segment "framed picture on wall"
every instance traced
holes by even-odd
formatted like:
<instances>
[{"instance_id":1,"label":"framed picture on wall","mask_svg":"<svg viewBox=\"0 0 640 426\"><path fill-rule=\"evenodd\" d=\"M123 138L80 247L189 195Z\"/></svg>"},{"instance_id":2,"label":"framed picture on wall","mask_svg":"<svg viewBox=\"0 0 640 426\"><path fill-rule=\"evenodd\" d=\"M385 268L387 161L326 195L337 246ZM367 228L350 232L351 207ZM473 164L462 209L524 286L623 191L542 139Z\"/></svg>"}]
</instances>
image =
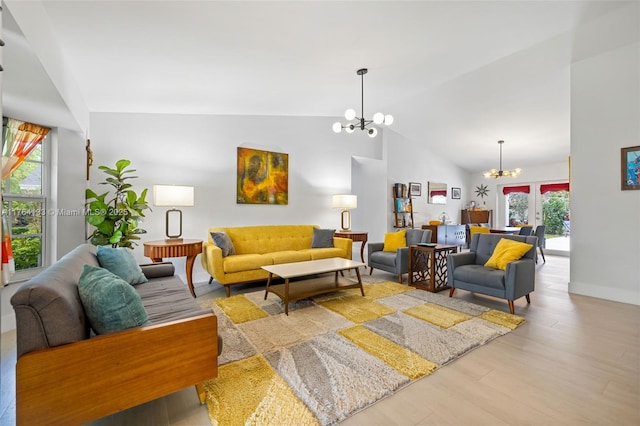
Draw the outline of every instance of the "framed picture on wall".
<instances>
[{"instance_id":1,"label":"framed picture on wall","mask_svg":"<svg viewBox=\"0 0 640 426\"><path fill-rule=\"evenodd\" d=\"M451 195L452 199L461 199L461 188L453 187L452 187L451 191Z\"/></svg>"},{"instance_id":2,"label":"framed picture on wall","mask_svg":"<svg viewBox=\"0 0 640 426\"><path fill-rule=\"evenodd\" d=\"M640 190L640 146L634 146L636 147L621 148L621 190Z\"/></svg>"},{"instance_id":3,"label":"framed picture on wall","mask_svg":"<svg viewBox=\"0 0 640 426\"><path fill-rule=\"evenodd\" d=\"M288 205L288 154L249 148L237 147L237 185L236 204L259 204Z\"/></svg>"},{"instance_id":4,"label":"framed picture on wall","mask_svg":"<svg viewBox=\"0 0 640 426\"><path fill-rule=\"evenodd\" d=\"M419 183L411 182L409 183L410 189L410 194L412 197L416 197L421 196L421 184Z\"/></svg>"}]
</instances>

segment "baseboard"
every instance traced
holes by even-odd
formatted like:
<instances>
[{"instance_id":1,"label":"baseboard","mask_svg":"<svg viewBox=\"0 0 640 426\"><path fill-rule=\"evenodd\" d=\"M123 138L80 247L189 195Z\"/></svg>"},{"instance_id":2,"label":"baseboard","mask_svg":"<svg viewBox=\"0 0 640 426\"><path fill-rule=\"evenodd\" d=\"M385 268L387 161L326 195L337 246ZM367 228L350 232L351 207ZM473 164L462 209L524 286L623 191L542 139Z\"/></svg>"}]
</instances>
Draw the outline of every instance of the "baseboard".
<instances>
[{"instance_id":1,"label":"baseboard","mask_svg":"<svg viewBox=\"0 0 640 426\"><path fill-rule=\"evenodd\" d=\"M568 286L568 290L570 294L575 294L593 297L627 304L640 305L640 292L636 291L632 291L601 286L591 284L570 282Z\"/></svg>"},{"instance_id":2,"label":"baseboard","mask_svg":"<svg viewBox=\"0 0 640 426\"><path fill-rule=\"evenodd\" d=\"M548 255L553 255L565 257L570 257L570 252L568 251L562 250L546 249L545 247L544 251L545 255L550 254Z\"/></svg>"}]
</instances>

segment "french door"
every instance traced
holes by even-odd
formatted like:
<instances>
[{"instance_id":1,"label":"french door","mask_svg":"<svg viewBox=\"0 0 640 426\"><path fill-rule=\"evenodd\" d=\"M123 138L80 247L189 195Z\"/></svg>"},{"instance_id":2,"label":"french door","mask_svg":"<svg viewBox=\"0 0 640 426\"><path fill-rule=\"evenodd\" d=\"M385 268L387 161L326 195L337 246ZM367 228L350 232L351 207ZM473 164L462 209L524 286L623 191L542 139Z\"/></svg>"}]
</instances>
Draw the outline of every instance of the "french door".
<instances>
[{"instance_id":1,"label":"french door","mask_svg":"<svg viewBox=\"0 0 640 426\"><path fill-rule=\"evenodd\" d=\"M570 219L569 186L568 182L536 182L513 185L505 185L501 191L504 198L504 211L502 215L507 226L529 225L535 227L539 225L545 225L545 232L547 243L547 248L560 252L568 252L570 243Z\"/></svg>"}]
</instances>

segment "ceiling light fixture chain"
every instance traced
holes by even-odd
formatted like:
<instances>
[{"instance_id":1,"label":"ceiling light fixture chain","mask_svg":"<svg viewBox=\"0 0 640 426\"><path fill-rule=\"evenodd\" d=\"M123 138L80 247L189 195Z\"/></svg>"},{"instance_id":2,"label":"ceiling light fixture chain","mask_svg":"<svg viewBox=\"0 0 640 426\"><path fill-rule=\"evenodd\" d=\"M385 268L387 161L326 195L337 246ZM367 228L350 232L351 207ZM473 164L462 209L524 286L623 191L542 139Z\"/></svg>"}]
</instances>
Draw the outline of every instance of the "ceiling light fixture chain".
<instances>
[{"instance_id":1,"label":"ceiling light fixture chain","mask_svg":"<svg viewBox=\"0 0 640 426\"><path fill-rule=\"evenodd\" d=\"M373 138L377 135L377 129L374 127L369 127L372 123L378 125L384 124L388 126L393 123L393 116L379 112L374 115L372 120L366 120L364 117L364 76L369 70L365 68L357 69L357 75L361 76L361 117L357 117L354 109L348 109L345 113L345 117L348 121L352 121L356 120L356 123L353 122L345 124L339 122L335 122L332 127L333 131L336 133L340 133L344 128L347 133L353 133L356 127L359 127L361 130L366 131L369 136Z\"/></svg>"},{"instance_id":2,"label":"ceiling light fixture chain","mask_svg":"<svg viewBox=\"0 0 640 426\"><path fill-rule=\"evenodd\" d=\"M509 170L503 170L502 161L502 146L504 143L503 139L498 141L500 149L500 155L499 170L495 169L488 171L483 172L483 176L486 178L494 177L493 178L497 179L501 177L515 177L519 175L522 171L519 167L511 171Z\"/></svg>"}]
</instances>

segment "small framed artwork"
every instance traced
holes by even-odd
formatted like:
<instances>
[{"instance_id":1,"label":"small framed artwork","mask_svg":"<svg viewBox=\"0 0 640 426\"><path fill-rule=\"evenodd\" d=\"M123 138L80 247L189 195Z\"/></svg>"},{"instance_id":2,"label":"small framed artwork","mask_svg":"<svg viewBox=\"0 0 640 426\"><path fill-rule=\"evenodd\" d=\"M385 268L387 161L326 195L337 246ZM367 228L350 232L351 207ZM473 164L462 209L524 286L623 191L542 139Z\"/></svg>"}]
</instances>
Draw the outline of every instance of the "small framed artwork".
<instances>
[{"instance_id":1,"label":"small framed artwork","mask_svg":"<svg viewBox=\"0 0 640 426\"><path fill-rule=\"evenodd\" d=\"M640 190L640 146L634 146L636 147L621 148L621 190Z\"/></svg>"},{"instance_id":2,"label":"small framed artwork","mask_svg":"<svg viewBox=\"0 0 640 426\"><path fill-rule=\"evenodd\" d=\"M452 187L451 191L451 195L452 199L461 199L461 188L453 187Z\"/></svg>"},{"instance_id":3,"label":"small framed artwork","mask_svg":"<svg viewBox=\"0 0 640 426\"><path fill-rule=\"evenodd\" d=\"M421 196L421 183L410 182L409 185L410 186L409 190L410 196L415 197Z\"/></svg>"}]
</instances>

